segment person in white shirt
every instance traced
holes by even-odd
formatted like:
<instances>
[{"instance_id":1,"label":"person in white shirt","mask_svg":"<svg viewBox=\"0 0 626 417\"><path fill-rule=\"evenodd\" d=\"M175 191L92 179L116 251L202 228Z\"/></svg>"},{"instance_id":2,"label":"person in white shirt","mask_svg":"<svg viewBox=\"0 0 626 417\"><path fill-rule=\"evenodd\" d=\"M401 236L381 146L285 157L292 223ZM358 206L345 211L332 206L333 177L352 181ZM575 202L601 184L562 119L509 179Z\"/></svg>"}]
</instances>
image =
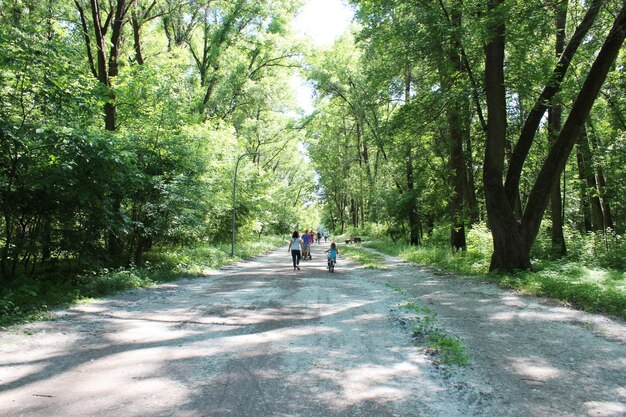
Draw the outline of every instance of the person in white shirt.
<instances>
[{"instance_id":1,"label":"person in white shirt","mask_svg":"<svg viewBox=\"0 0 626 417\"><path fill-rule=\"evenodd\" d=\"M290 251L292 256L293 266L293 270L300 270L299 264L301 257L302 240L297 230L292 233L292 238L289 244L288 252Z\"/></svg>"}]
</instances>

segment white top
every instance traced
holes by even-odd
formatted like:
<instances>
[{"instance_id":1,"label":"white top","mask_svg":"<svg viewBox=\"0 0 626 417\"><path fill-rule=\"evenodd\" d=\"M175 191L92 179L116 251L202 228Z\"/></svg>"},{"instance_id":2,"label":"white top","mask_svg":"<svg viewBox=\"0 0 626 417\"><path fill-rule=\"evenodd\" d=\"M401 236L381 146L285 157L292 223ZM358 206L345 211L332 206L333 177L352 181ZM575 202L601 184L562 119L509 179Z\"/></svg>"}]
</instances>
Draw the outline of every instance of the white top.
<instances>
[{"instance_id":1,"label":"white top","mask_svg":"<svg viewBox=\"0 0 626 417\"><path fill-rule=\"evenodd\" d=\"M291 250L301 250L300 245L301 240L299 236L298 238L292 238L292 241Z\"/></svg>"}]
</instances>

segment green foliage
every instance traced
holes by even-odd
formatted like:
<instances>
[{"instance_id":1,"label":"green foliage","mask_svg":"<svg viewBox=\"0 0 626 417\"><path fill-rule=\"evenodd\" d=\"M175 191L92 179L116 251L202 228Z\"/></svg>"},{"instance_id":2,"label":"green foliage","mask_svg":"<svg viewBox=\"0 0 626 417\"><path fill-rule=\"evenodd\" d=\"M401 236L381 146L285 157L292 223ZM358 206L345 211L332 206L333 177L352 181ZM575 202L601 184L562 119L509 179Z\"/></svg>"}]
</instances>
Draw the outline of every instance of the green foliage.
<instances>
[{"instance_id":1,"label":"green foliage","mask_svg":"<svg viewBox=\"0 0 626 417\"><path fill-rule=\"evenodd\" d=\"M354 245L342 245L341 247L340 253L364 267L368 269L386 269L384 256L379 253L372 252L364 248Z\"/></svg>"},{"instance_id":2,"label":"green foliage","mask_svg":"<svg viewBox=\"0 0 626 417\"><path fill-rule=\"evenodd\" d=\"M412 302L407 302L400 307L416 315L413 319L413 337L420 342L425 342L427 347L427 351L435 356L439 362L450 365L463 366L467 366L470 361L470 355L462 340L455 336L449 334L437 327L436 312L429 308Z\"/></svg>"},{"instance_id":3,"label":"green foliage","mask_svg":"<svg viewBox=\"0 0 626 417\"><path fill-rule=\"evenodd\" d=\"M283 233L297 223L305 198L293 198L294 183L305 182L291 171L303 160L297 147L302 135L293 125L291 88L289 82L300 46L292 40L286 28L300 4L292 0L277 0L261 3L242 0L235 2L191 3L172 8L157 3L149 16L142 14L138 45L133 45L133 28L127 18L122 25L119 67L109 69L109 79L104 81L94 59L89 53L77 9L83 2L62 1L49 3L9 2L0 14L0 164L0 207L5 215L0 218L0 279L4 284L27 273L41 278L40 271L64 272L89 271L141 263L144 253L154 247L181 246L230 240L234 165L241 153L259 151L261 158L243 160L238 173L236 206L238 239L252 234ZM106 130L102 126L104 103L115 106L115 123ZM206 62L198 62L193 53L207 40ZM142 46L143 61L139 62L136 46ZM88 30L93 30L90 13L86 14ZM104 13L112 5L102 3Z\"/></svg>"},{"instance_id":4,"label":"green foliage","mask_svg":"<svg viewBox=\"0 0 626 417\"><path fill-rule=\"evenodd\" d=\"M58 273L44 280L37 276L24 275L15 280L11 285L0 290L0 327L16 323L37 320L48 317L50 309L68 306L89 299L103 297L134 288L146 287L184 277L200 276L209 270L218 268L230 262L242 259L247 259L267 252L284 243L282 237L268 236L261 240L246 242L238 242L235 248L235 258L230 258L230 246L225 244L216 246L204 245L194 247L188 246L178 248L156 249L147 254L148 261L140 267L136 266L125 268L109 269L105 268L94 272L78 274L68 273L62 274Z\"/></svg>"},{"instance_id":5,"label":"green foliage","mask_svg":"<svg viewBox=\"0 0 626 417\"><path fill-rule=\"evenodd\" d=\"M599 312L613 314L622 318L626 317L626 274L622 272L590 269L579 264L551 262L540 265L538 272L520 272L516 274L501 275L495 274L492 278L497 281L522 291L563 301L577 308L592 312Z\"/></svg>"},{"instance_id":6,"label":"green foliage","mask_svg":"<svg viewBox=\"0 0 626 417\"><path fill-rule=\"evenodd\" d=\"M467 366L470 361L470 356L462 341L458 338L436 330L427 334L428 338L428 345L431 351L436 354L441 362L445 364L453 364L459 366Z\"/></svg>"},{"instance_id":7,"label":"green foliage","mask_svg":"<svg viewBox=\"0 0 626 417\"><path fill-rule=\"evenodd\" d=\"M417 246L401 245L385 240L367 242L363 245L393 256L399 256L413 263L433 266L471 277L487 278L494 282L528 293L560 300L580 309L593 312L609 313L621 317L626 317L626 275L623 268L611 268L610 265L623 265L625 252L621 249L622 238L613 237L615 247L608 249L604 246L606 242L602 234L578 235L571 242L568 258L554 261L544 260L549 258L546 254L543 260L535 259L536 272L519 272L512 274L487 274L491 252L491 242L487 228L483 225L479 225L468 232L468 250L456 252L444 246L427 245ZM549 250L550 245L540 240L536 255L541 255L541 250Z\"/></svg>"}]
</instances>

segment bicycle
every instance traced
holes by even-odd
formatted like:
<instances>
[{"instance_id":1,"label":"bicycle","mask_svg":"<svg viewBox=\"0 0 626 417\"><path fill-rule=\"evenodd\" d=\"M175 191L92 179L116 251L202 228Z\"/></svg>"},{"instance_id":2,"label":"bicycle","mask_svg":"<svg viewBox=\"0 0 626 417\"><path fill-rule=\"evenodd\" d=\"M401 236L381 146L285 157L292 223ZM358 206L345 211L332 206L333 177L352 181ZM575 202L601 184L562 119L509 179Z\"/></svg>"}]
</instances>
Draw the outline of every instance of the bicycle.
<instances>
[{"instance_id":1,"label":"bicycle","mask_svg":"<svg viewBox=\"0 0 626 417\"><path fill-rule=\"evenodd\" d=\"M334 258L328 258L328 268L329 272L333 273L334 272L335 262L336 264L336 259Z\"/></svg>"}]
</instances>

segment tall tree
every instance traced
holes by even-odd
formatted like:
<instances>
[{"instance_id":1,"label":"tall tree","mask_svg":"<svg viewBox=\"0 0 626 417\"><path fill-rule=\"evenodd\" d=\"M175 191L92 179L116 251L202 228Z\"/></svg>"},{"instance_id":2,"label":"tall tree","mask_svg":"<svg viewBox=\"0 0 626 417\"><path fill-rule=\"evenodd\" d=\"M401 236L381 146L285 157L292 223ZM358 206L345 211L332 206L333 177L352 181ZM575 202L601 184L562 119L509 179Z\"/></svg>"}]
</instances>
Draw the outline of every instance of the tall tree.
<instances>
[{"instance_id":1,"label":"tall tree","mask_svg":"<svg viewBox=\"0 0 626 417\"><path fill-rule=\"evenodd\" d=\"M532 187L521 218L517 218L513 210L513 204L519 191L519 174L538 124L546 107L545 102L555 95L567 70L566 60L571 60L573 54L568 53L580 41L578 29L568 44L543 92L526 120L524 129L517 143L507 177L506 185L502 184L504 169L504 153L506 134L505 54L506 14L501 0L489 0L488 5L488 41L486 47L485 73L488 108L488 129L483 176L488 219L494 242L494 250L489 270L500 270L531 269L530 250L539 230L541 219L548 203L550 194L584 125L593 104L626 36L626 4L623 4L579 91L561 131L551 148ZM599 6L599 1L591 3L590 10ZM587 15L582 22L587 23ZM513 161L518 164L514 168Z\"/></svg>"},{"instance_id":2,"label":"tall tree","mask_svg":"<svg viewBox=\"0 0 626 417\"><path fill-rule=\"evenodd\" d=\"M552 223L552 249L554 254L560 257L566 255L566 245L563 230L563 214L560 181L557 181L551 193L551 209L550 211ZM555 54L558 59L564 51L566 35L567 9L568 1L560 1L555 4ZM562 106L554 99L552 104L548 110L548 115L549 135L551 143L555 141L561 128Z\"/></svg>"},{"instance_id":3,"label":"tall tree","mask_svg":"<svg viewBox=\"0 0 626 417\"><path fill-rule=\"evenodd\" d=\"M84 0L73 0L79 15L85 43L87 57L92 73L105 89L108 101L104 104L104 113L105 129L109 131L115 131L117 127L116 118L116 111L115 94L113 89L112 78L119 75L119 62L121 53L123 29L130 6L126 0L115 0L115 2L104 2L102 7L100 0L90 0L87 5Z\"/></svg>"}]
</instances>

